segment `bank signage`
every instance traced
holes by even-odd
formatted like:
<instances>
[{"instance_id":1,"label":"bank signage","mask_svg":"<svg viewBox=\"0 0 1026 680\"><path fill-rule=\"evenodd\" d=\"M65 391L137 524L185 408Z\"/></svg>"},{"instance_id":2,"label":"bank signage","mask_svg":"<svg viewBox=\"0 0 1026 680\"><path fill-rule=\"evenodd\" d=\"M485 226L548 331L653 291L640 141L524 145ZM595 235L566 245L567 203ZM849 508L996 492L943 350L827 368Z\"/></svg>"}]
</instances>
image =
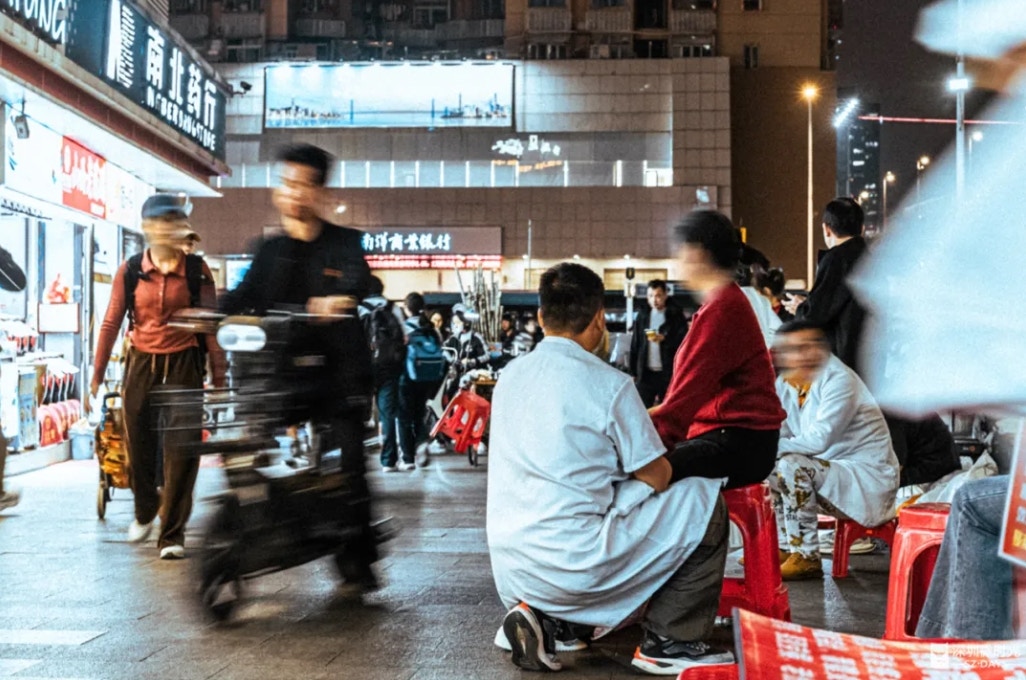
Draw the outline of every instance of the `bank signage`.
<instances>
[{"instance_id":1,"label":"bank signage","mask_svg":"<svg viewBox=\"0 0 1026 680\"><path fill-rule=\"evenodd\" d=\"M370 255L502 255L501 227L429 227L394 227L366 228L362 240L365 252Z\"/></svg>"},{"instance_id":2,"label":"bank signage","mask_svg":"<svg viewBox=\"0 0 1026 680\"><path fill-rule=\"evenodd\" d=\"M59 45L64 45L68 40L69 11L69 0L0 0L0 9L20 22L30 27L38 34L52 44Z\"/></svg>"}]
</instances>

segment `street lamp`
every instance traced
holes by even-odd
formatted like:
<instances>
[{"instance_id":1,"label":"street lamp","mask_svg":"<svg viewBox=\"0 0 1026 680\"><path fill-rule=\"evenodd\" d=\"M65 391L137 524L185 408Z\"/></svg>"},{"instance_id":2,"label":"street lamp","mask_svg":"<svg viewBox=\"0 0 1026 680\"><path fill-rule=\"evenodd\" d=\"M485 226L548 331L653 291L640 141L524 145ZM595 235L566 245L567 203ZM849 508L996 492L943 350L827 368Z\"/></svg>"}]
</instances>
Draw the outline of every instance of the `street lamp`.
<instances>
[{"instance_id":1,"label":"street lamp","mask_svg":"<svg viewBox=\"0 0 1026 680\"><path fill-rule=\"evenodd\" d=\"M886 229L887 221L887 205L888 185L893 184L896 180L896 176L891 172L889 171L885 174L883 184L882 223L883 229Z\"/></svg>"},{"instance_id":2,"label":"street lamp","mask_svg":"<svg viewBox=\"0 0 1026 680\"><path fill-rule=\"evenodd\" d=\"M923 155L917 160L916 169L917 167L916 190L917 214L920 219L922 215L921 204L921 177L922 173L929 165L931 160L929 156Z\"/></svg>"},{"instance_id":3,"label":"street lamp","mask_svg":"<svg viewBox=\"0 0 1026 680\"><path fill-rule=\"evenodd\" d=\"M863 190L859 195L859 201L860 205L869 199L871 193L867 190Z\"/></svg>"},{"instance_id":4,"label":"street lamp","mask_svg":"<svg viewBox=\"0 0 1026 680\"><path fill-rule=\"evenodd\" d=\"M818 94L818 89L815 85L808 83L802 87L802 97L806 100L808 109L807 143L808 147L807 207L807 284L810 289L814 279L814 265L815 261L814 248L814 216L813 193L813 128L812 105Z\"/></svg>"}]
</instances>

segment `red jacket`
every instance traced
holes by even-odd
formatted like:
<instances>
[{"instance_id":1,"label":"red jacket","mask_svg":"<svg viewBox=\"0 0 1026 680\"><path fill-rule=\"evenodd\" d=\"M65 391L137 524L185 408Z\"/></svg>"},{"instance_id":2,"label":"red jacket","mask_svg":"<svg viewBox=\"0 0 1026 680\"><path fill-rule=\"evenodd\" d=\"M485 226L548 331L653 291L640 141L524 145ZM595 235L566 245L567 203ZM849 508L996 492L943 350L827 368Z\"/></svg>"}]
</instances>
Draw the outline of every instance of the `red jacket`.
<instances>
[{"instance_id":1,"label":"red jacket","mask_svg":"<svg viewBox=\"0 0 1026 680\"><path fill-rule=\"evenodd\" d=\"M673 375L664 400L652 414L653 421L665 445L670 448L679 443L719 428L729 427L763 431L779 429L786 416L775 390L775 377L768 349L750 303L736 284L731 284L718 291L700 307L693 317L690 329L674 360Z\"/></svg>"}]
</instances>

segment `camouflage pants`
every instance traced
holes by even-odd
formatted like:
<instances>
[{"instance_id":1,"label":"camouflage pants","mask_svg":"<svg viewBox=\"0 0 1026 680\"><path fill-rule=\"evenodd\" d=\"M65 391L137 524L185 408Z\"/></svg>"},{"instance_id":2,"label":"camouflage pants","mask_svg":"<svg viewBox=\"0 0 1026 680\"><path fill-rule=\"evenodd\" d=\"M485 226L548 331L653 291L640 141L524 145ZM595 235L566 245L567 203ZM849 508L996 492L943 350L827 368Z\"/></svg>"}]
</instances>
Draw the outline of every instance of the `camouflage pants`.
<instances>
[{"instance_id":1,"label":"camouflage pants","mask_svg":"<svg viewBox=\"0 0 1026 680\"><path fill-rule=\"evenodd\" d=\"M770 486L772 500L776 516L780 549L790 552L797 552L808 558L819 557L818 524L818 515L821 511L834 516L843 516L829 501L819 496L818 492L829 473L830 462L799 454L786 454L778 459L774 471L767 480Z\"/></svg>"}]
</instances>

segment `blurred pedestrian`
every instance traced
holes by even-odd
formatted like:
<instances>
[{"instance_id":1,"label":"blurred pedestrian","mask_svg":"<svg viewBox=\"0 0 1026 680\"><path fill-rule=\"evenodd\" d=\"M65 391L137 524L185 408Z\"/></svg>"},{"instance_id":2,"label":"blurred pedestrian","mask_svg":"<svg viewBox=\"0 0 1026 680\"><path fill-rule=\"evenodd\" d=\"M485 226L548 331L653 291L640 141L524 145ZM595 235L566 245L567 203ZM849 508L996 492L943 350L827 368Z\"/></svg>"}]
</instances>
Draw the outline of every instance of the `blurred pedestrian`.
<instances>
[{"instance_id":1,"label":"blurred pedestrian","mask_svg":"<svg viewBox=\"0 0 1026 680\"><path fill-rule=\"evenodd\" d=\"M401 310L384 296L384 286L379 277L371 276L367 295L358 308L371 349L375 394L380 430L380 461L383 471L389 472L398 470L398 441L397 420L399 413L399 389L400 377L406 366L406 346L403 325L406 319Z\"/></svg>"},{"instance_id":2,"label":"blurred pedestrian","mask_svg":"<svg viewBox=\"0 0 1026 680\"><path fill-rule=\"evenodd\" d=\"M668 294L666 281L654 279L648 283L647 294L648 306L640 310L635 319L631 338L629 368L644 404L648 409L664 397L672 374L673 359L688 330L688 323L684 316L683 311Z\"/></svg>"},{"instance_id":3,"label":"blurred pedestrian","mask_svg":"<svg viewBox=\"0 0 1026 680\"><path fill-rule=\"evenodd\" d=\"M785 308L782 299L785 294L785 276L782 268L772 268L768 270L761 270L755 273L754 280L754 286L770 303L773 310L781 321L785 323L794 319L794 315Z\"/></svg>"}]
</instances>

